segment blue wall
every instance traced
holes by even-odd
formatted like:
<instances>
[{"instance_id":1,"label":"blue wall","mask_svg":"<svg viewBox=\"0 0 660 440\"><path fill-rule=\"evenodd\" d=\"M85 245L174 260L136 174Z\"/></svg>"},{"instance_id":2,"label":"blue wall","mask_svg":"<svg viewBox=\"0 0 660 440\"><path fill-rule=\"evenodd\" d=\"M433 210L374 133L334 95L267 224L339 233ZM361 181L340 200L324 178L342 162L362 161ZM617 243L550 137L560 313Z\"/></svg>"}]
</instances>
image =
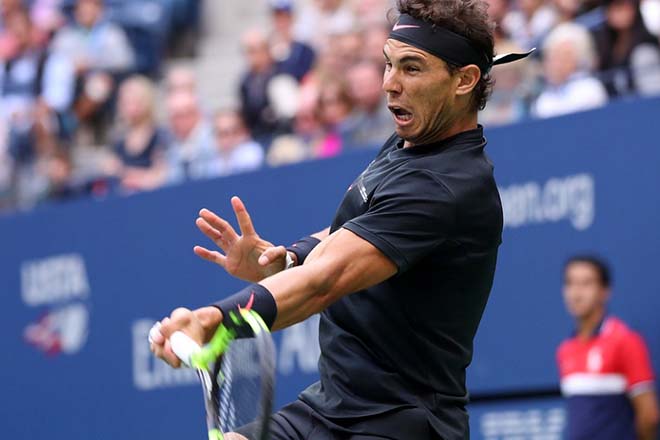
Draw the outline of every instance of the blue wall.
<instances>
[{"instance_id":1,"label":"blue wall","mask_svg":"<svg viewBox=\"0 0 660 440\"><path fill-rule=\"evenodd\" d=\"M0 219L0 265L2 349L0 419L4 438L103 439L204 438L201 396L193 374L170 370L150 357L145 339L149 326L179 305L199 306L243 286L209 263L198 260L191 247L206 240L193 226L197 211L204 206L230 216L229 198L236 193L244 199L261 234L275 243L289 243L304 234L327 226L346 187L371 159L373 151L333 159L161 190L149 194L41 208L33 212ZM554 348L572 329L560 298L560 267L571 252L591 250L604 254L614 266L615 286L611 310L646 335L656 367L660 361L660 335L656 318L660 303L657 263L660 259L660 172L660 144L656 134L660 99L616 104L600 111L486 131L502 194L507 224L493 293L477 338L475 358L468 375L472 393L525 392L557 386ZM277 334L280 405L315 379L315 322L309 322ZM522 419L530 414L525 408L537 408L552 430L561 422L561 402L554 399L474 405L473 438L501 438L493 411L519 408Z\"/></svg>"}]
</instances>

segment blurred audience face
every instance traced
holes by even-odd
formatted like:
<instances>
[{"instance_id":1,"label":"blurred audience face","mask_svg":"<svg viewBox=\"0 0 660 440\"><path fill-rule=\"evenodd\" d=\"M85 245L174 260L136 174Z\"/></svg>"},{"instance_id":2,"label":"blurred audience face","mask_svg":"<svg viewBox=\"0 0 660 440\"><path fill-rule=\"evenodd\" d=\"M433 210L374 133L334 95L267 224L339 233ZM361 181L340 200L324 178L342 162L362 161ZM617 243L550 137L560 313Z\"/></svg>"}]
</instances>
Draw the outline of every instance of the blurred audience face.
<instances>
[{"instance_id":1,"label":"blurred audience face","mask_svg":"<svg viewBox=\"0 0 660 440\"><path fill-rule=\"evenodd\" d=\"M609 295L609 289L603 285L596 267L587 262L573 262L567 266L564 275L563 295L566 306L570 314L577 319L583 319L591 316L594 312L602 310L605 306Z\"/></svg>"},{"instance_id":2,"label":"blurred audience face","mask_svg":"<svg viewBox=\"0 0 660 440\"><path fill-rule=\"evenodd\" d=\"M249 133L239 113L235 111L221 111L215 116L214 125L214 132L217 146L220 152L226 153L230 152L243 143L250 139Z\"/></svg>"},{"instance_id":3,"label":"blurred audience face","mask_svg":"<svg viewBox=\"0 0 660 440\"><path fill-rule=\"evenodd\" d=\"M328 12L333 12L340 7L343 1L344 0L316 0L316 3L318 7L321 11Z\"/></svg>"},{"instance_id":4,"label":"blurred audience face","mask_svg":"<svg viewBox=\"0 0 660 440\"><path fill-rule=\"evenodd\" d=\"M384 23L384 16L386 12L391 6L390 0L356 0L354 3L354 8L355 14L363 25L376 25Z\"/></svg>"},{"instance_id":5,"label":"blurred audience face","mask_svg":"<svg viewBox=\"0 0 660 440\"><path fill-rule=\"evenodd\" d=\"M555 7L563 20L568 20L572 19L576 17L580 9L581 4L581 0L554 0Z\"/></svg>"},{"instance_id":6,"label":"blurred audience face","mask_svg":"<svg viewBox=\"0 0 660 440\"><path fill-rule=\"evenodd\" d=\"M615 0L607 6L606 13L607 22L612 28L618 31L623 31L631 29L634 25L638 9L638 4L632 0Z\"/></svg>"},{"instance_id":7,"label":"blurred audience face","mask_svg":"<svg viewBox=\"0 0 660 440\"><path fill-rule=\"evenodd\" d=\"M334 41L335 47L338 57L342 60L343 64L347 67L356 62L361 55L363 46L363 42L362 35L357 32L349 32L331 37Z\"/></svg>"},{"instance_id":8,"label":"blurred audience face","mask_svg":"<svg viewBox=\"0 0 660 440\"><path fill-rule=\"evenodd\" d=\"M180 140L184 140L188 138L197 126L201 119L201 110L199 107L198 101L195 95L191 93L180 92L168 97L167 110L170 129L176 138Z\"/></svg>"},{"instance_id":9,"label":"blurred audience face","mask_svg":"<svg viewBox=\"0 0 660 440\"><path fill-rule=\"evenodd\" d=\"M571 75L575 73L577 69L577 56L576 51L570 41L564 41L547 48L545 53L543 62L545 75L548 82L553 85L560 85L565 83Z\"/></svg>"},{"instance_id":10,"label":"blurred audience face","mask_svg":"<svg viewBox=\"0 0 660 440\"><path fill-rule=\"evenodd\" d=\"M379 64L384 67L383 54L383 48L389 36L389 26L374 26L369 28L364 32L363 39L363 47L361 51L363 57L368 60Z\"/></svg>"},{"instance_id":11,"label":"blurred audience face","mask_svg":"<svg viewBox=\"0 0 660 440\"><path fill-rule=\"evenodd\" d=\"M197 83L195 73L190 67L178 66L172 68L168 73L166 79L166 87L168 95L182 92L195 94L197 90Z\"/></svg>"},{"instance_id":12,"label":"blurred audience face","mask_svg":"<svg viewBox=\"0 0 660 440\"><path fill-rule=\"evenodd\" d=\"M532 17L537 10L543 5L543 0L519 0L518 3L521 10L524 14L528 18Z\"/></svg>"},{"instance_id":13,"label":"blurred audience face","mask_svg":"<svg viewBox=\"0 0 660 440\"><path fill-rule=\"evenodd\" d=\"M27 12L23 10L18 10L11 13L7 18L6 26L15 46L16 51L20 52L26 49L31 45L32 39L32 24L29 16Z\"/></svg>"},{"instance_id":14,"label":"blurred audience face","mask_svg":"<svg viewBox=\"0 0 660 440\"><path fill-rule=\"evenodd\" d=\"M497 24L501 23L509 10L509 6L507 0L485 0L488 5L488 14L492 21Z\"/></svg>"},{"instance_id":15,"label":"blurred audience face","mask_svg":"<svg viewBox=\"0 0 660 440\"><path fill-rule=\"evenodd\" d=\"M75 19L80 25L86 28L92 28L102 16L103 12L103 0L78 0L75 10Z\"/></svg>"},{"instance_id":16,"label":"blurred audience face","mask_svg":"<svg viewBox=\"0 0 660 440\"><path fill-rule=\"evenodd\" d=\"M320 93L319 100L320 115L323 123L327 126L336 126L345 120L350 114L352 110L352 103L349 94L343 85L337 81L325 83Z\"/></svg>"},{"instance_id":17,"label":"blurred audience face","mask_svg":"<svg viewBox=\"0 0 660 440\"><path fill-rule=\"evenodd\" d=\"M264 34L258 30L252 30L244 33L242 40L243 49L247 59L247 62L251 71L256 72L264 72L272 67L273 63L268 42Z\"/></svg>"},{"instance_id":18,"label":"blurred audience face","mask_svg":"<svg viewBox=\"0 0 660 440\"><path fill-rule=\"evenodd\" d=\"M147 78L141 77L134 77L126 80L121 84L119 91L118 106L118 110L121 120L130 126L135 126L144 123L153 121L154 111L154 93L153 86Z\"/></svg>"},{"instance_id":19,"label":"blurred audience face","mask_svg":"<svg viewBox=\"0 0 660 440\"><path fill-rule=\"evenodd\" d=\"M293 25L293 19L292 12L283 8L279 9L272 9L272 21L274 30L277 35L281 36L290 37Z\"/></svg>"},{"instance_id":20,"label":"blurred audience face","mask_svg":"<svg viewBox=\"0 0 660 440\"><path fill-rule=\"evenodd\" d=\"M349 71L347 77L350 88L350 92L354 102L357 107L368 112L373 112L378 111L380 106L383 105L382 76L382 72L378 66L371 63L363 62L352 67Z\"/></svg>"},{"instance_id":21,"label":"blurred audience face","mask_svg":"<svg viewBox=\"0 0 660 440\"><path fill-rule=\"evenodd\" d=\"M324 74L332 76L337 76L341 75L345 66L345 60L342 59L338 50L336 50L336 46L331 40L330 44L324 46L321 50L318 61L317 70Z\"/></svg>"}]
</instances>

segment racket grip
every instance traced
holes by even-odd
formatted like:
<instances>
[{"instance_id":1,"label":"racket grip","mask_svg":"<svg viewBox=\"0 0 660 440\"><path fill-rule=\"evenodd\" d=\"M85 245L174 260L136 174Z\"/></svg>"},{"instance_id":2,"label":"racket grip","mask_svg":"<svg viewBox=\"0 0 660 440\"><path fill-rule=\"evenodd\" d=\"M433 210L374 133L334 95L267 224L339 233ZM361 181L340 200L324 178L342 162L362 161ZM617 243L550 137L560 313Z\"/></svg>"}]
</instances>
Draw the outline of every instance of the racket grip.
<instances>
[{"instance_id":1,"label":"racket grip","mask_svg":"<svg viewBox=\"0 0 660 440\"><path fill-rule=\"evenodd\" d=\"M170 337L169 339L172 350L185 366L190 367L192 366L191 358L193 354L198 352L202 349L194 340L184 333L180 331L175 331Z\"/></svg>"}]
</instances>

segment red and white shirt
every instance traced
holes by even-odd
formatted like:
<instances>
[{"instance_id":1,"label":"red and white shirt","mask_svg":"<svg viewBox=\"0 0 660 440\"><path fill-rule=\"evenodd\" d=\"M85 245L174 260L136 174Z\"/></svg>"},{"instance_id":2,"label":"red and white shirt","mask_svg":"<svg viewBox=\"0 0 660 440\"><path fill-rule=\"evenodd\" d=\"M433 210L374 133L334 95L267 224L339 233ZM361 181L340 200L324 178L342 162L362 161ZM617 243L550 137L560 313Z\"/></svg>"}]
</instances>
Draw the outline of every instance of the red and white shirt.
<instances>
[{"instance_id":1,"label":"red and white shirt","mask_svg":"<svg viewBox=\"0 0 660 440\"><path fill-rule=\"evenodd\" d=\"M654 389L654 376L647 347L642 337L617 318L609 317L604 320L597 333L587 340L573 337L564 341L557 350L557 359L560 373L562 394L567 398L568 412L568 438L572 440L577 439L622 440L635 438L634 417L629 398L650 390Z\"/></svg>"}]
</instances>

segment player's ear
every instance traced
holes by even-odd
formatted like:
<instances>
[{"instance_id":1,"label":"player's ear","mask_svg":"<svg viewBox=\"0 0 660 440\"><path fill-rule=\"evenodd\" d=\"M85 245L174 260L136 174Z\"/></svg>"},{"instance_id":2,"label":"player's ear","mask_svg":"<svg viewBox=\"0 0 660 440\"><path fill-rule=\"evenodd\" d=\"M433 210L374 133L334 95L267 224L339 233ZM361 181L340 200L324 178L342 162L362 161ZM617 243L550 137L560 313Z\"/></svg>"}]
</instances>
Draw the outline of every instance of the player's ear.
<instances>
[{"instance_id":1,"label":"player's ear","mask_svg":"<svg viewBox=\"0 0 660 440\"><path fill-rule=\"evenodd\" d=\"M472 92L481 78L481 72L479 68L475 65L471 64L463 67L456 73L458 83L456 93L459 96L466 95Z\"/></svg>"}]
</instances>

